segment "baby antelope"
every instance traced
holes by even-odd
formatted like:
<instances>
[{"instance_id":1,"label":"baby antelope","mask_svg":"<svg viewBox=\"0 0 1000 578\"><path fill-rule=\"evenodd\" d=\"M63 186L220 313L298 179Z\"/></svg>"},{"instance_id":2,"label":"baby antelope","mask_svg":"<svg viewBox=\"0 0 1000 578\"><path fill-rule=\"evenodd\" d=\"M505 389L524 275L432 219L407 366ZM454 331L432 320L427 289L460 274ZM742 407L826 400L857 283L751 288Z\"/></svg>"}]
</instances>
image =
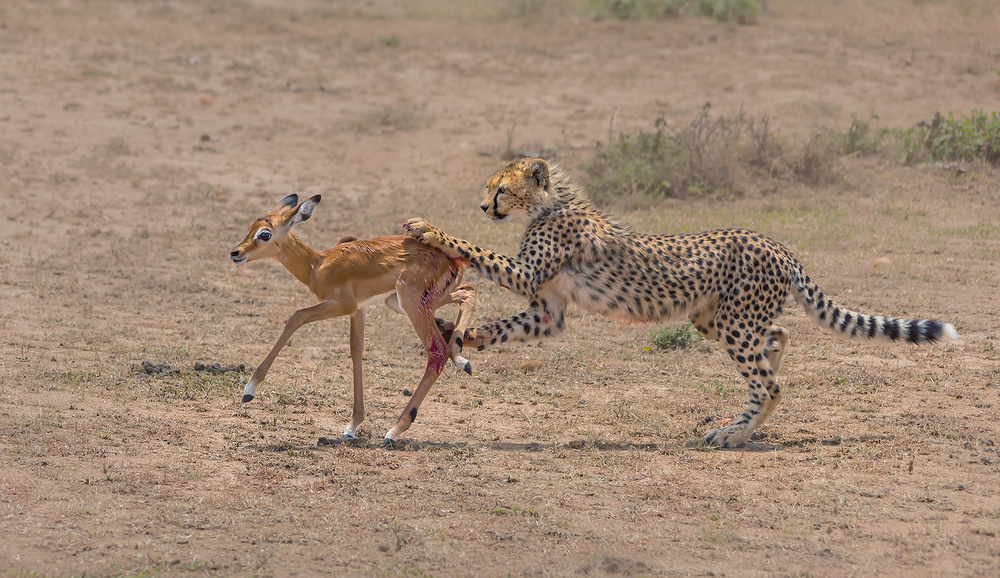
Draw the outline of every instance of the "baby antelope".
<instances>
[{"instance_id":1,"label":"baby antelope","mask_svg":"<svg viewBox=\"0 0 1000 578\"><path fill-rule=\"evenodd\" d=\"M313 250L300 240L291 228L309 219L321 199L319 194L299 203L297 194L291 194L282 199L272 211L254 221L243 241L230 252L230 259L237 264L267 258L275 258L315 295L319 304L296 311L286 322L284 330L270 351L254 372L244 391L243 402L251 402L279 352L297 330L305 324L341 316L350 316L350 350L353 368L353 418L344 431L344 439L353 439L365 416L362 376L362 358L366 307L382 300L396 312L407 314L427 353L428 359L424 374L396 424L385 436L383 446L392 445L415 420L418 408L450 358L456 366L471 374L471 364L461 356L462 338L475 306L476 290L472 284L460 285L463 274L463 263L408 236L389 236L363 240L346 237L333 248L320 252ZM452 303L459 303L459 312L449 339L445 338L434 315L436 309ZM441 325L450 329L452 324L441 321Z\"/></svg>"}]
</instances>

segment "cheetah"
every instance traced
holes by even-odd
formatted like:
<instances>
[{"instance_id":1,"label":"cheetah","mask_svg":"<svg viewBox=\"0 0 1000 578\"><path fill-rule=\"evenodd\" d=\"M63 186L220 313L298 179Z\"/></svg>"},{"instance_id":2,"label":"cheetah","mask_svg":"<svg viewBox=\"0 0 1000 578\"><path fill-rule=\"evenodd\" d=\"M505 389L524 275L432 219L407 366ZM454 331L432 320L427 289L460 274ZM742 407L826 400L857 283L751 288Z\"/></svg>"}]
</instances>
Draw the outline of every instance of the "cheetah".
<instances>
[{"instance_id":1,"label":"cheetah","mask_svg":"<svg viewBox=\"0 0 1000 578\"><path fill-rule=\"evenodd\" d=\"M749 404L730 425L707 432L702 443L725 448L743 445L777 407L783 394L775 380L790 333L773 323L790 294L818 324L844 337L866 340L901 341L920 344L958 339L954 325L937 320L905 319L859 314L837 305L804 273L803 267L785 246L759 233L743 229L721 229L692 234L668 235L639 234L600 212L564 170L541 159L521 159L508 165L488 178L486 195L480 207L491 221L524 220L527 226L515 259L447 235L421 218L409 219L403 227L422 242L466 262L484 276L530 300L527 311L465 332L464 345L480 349L507 341L543 338L564 330L566 307L573 302L587 312L633 321L666 321L687 318L705 338L721 343L749 386Z\"/></svg>"}]
</instances>

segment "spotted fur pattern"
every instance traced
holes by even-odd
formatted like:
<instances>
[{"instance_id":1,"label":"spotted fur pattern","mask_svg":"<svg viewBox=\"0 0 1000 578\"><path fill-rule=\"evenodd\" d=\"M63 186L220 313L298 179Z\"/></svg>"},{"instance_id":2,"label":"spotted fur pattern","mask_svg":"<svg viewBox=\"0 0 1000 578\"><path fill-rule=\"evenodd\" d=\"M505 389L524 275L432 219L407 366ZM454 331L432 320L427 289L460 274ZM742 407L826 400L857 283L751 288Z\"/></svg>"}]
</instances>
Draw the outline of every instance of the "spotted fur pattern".
<instances>
[{"instance_id":1,"label":"spotted fur pattern","mask_svg":"<svg viewBox=\"0 0 1000 578\"><path fill-rule=\"evenodd\" d=\"M586 311L630 321L665 321L689 318L702 336L720 342L749 385L749 403L743 413L728 426L708 432L703 442L728 448L743 444L777 407L782 393L775 380L789 332L772 324L790 294L821 325L848 338L929 343L958 338L953 326L936 320L911 320L860 314L838 306L817 287L788 249L764 235L744 229L724 229L684 235L642 235L600 213L563 170L540 159L526 159L512 163L489 178L481 209L494 221L522 218L528 223L516 258L505 256L447 235L421 219L411 219L406 226L412 235L456 258L467 260L479 273L529 299L529 308L522 313L483 326L466 335L465 344L482 348L504 342L547 336L563 329L566 306L573 302Z\"/></svg>"}]
</instances>

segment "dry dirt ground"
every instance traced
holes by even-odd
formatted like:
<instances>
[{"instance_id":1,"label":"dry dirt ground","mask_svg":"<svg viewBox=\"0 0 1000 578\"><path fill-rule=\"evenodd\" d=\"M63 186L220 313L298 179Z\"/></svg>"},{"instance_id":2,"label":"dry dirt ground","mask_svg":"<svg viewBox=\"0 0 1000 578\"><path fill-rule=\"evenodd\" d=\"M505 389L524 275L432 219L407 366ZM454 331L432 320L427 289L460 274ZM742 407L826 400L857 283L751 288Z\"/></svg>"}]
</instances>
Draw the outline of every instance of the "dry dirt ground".
<instances>
[{"instance_id":1,"label":"dry dirt ground","mask_svg":"<svg viewBox=\"0 0 1000 578\"><path fill-rule=\"evenodd\" d=\"M782 321L793 332L782 379L786 401L746 449L714 452L694 445L711 424L741 411L746 399L740 377L717 347L706 343L684 352L649 351L652 325L626 325L573 313L564 334L537 345L515 344L470 356L477 373L472 378L449 367L395 452L378 447L424 367L421 350L405 319L380 306L371 310L366 347L367 443L318 445L320 436L336 437L350 418L350 372L346 319L304 328L280 356L255 402L239 404L245 374L193 372L195 362L257 365L293 310L313 303L308 292L274 261L237 268L226 257L251 221L287 193L322 194L324 201L300 235L322 249L344 235L396 234L403 219L418 215L481 245L513 253L521 230L487 223L478 208L483 181L497 167L511 126L516 150L551 149L572 172L606 139L613 114L616 130L649 127L657 114L683 124L709 100L716 111L774 115L784 135L799 135L874 112L889 126L909 126L934 112L1000 109L1000 11L988 0L774 0L757 26L739 26L698 18L636 22L596 21L567 2L105 1L8 0L0 5L0 381L0 569L7 575L785 575L1000 575L1000 372L997 173L972 164L962 176L926 165L905 168L880 160L842 160L840 182L820 188L777 182L738 198L667 201L641 213L611 207L640 231L683 232L734 225L759 229L791 247L823 289L850 308L873 313L943 318L954 323L964 339L944 346L867 345L839 341L810 323L795 305ZM519 311L525 303L470 272L481 289L480 322ZM144 374L144 360L181 373Z\"/></svg>"}]
</instances>

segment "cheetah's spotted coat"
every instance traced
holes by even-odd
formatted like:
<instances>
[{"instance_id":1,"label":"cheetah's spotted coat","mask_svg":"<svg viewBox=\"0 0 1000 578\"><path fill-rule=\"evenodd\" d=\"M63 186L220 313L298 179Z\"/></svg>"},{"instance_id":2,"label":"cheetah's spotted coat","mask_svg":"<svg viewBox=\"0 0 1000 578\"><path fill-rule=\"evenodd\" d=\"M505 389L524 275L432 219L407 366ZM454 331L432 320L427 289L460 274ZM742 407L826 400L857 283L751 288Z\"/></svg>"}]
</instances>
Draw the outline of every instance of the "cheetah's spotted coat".
<instances>
[{"instance_id":1,"label":"cheetah's spotted coat","mask_svg":"<svg viewBox=\"0 0 1000 578\"><path fill-rule=\"evenodd\" d=\"M782 393L775 380L789 332L772 324L790 293L818 323L844 336L863 339L902 340L917 344L958 338L953 325L934 320L910 320L859 314L838 306L813 283L788 248L756 232L740 229L724 229L684 235L646 235L633 233L628 226L612 221L598 211L563 170L540 159L524 159L510 164L487 180L487 194L481 206L489 218L500 222L512 217L526 217L528 224L515 259L449 236L421 219L412 219L405 224L410 233L453 257L467 260L483 275L531 300L527 311L481 327L465 336L465 344L481 348L498 343L547 336L564 329L564 312L571 301L589 312L631 320L672 320L686 315L706 338L721 342L749 385L749 405L730 426L708 432L703 442L727 448L743 444L778 406Z\"/></svg>"}]
</instances>

